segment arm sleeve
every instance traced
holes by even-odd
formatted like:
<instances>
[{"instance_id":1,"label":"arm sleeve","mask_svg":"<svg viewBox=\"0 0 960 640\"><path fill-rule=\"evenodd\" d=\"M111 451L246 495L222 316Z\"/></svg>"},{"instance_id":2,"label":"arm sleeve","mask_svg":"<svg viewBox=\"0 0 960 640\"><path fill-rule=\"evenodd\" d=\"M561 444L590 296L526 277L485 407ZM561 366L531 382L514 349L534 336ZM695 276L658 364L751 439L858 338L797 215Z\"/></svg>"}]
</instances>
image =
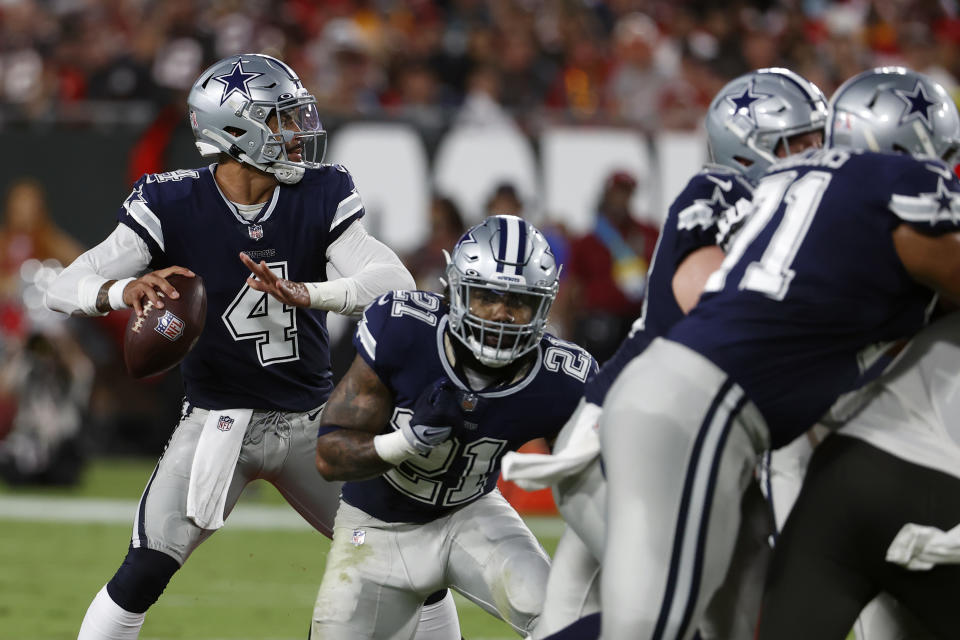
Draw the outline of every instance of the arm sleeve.
<instances>
[{"instance_id":1,"label":"arm sleeve","mask_svg":"<svg viewBox=\"0 0 960 640\"><path fill-rule=\"evenodd\" d=\"M391 249L367 233L361 223L354 221L328 248L326 256L332 271L342 277L322 283L306 283L311 297L311 307L349 315L356 315L379 296L390 291L415 289L415 283L410 273Z\"/></svg>"},{"instance_id":2,"label":"arm sleeve","mask_svg":"<svg viewBox=\"0 0 960 640\"><path fill-rule=\"evenodd\" d=\"M104 241L81 255L52 281L45 294L45 303L52 310L74 315L91 316L106 315L96 310L96 301L99 290L106 281L140 275L147 270L151 260L151 253L145 242L125 224L120 224Z\"/></svg>"}]
</instances>

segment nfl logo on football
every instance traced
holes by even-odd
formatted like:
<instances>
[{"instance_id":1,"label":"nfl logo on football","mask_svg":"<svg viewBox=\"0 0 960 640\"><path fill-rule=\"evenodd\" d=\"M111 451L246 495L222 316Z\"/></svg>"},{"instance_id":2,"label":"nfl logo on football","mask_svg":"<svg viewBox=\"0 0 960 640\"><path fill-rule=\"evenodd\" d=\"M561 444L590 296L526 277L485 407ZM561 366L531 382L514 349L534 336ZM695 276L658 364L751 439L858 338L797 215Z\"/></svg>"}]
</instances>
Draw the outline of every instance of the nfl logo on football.
<instances>
[{"instance_id":1,"label":"nfl logo on football","mask_svg":"<svg viewBox=\"0 0 960 640\"><path fill-rule=\"evenodd\" d=\"M168 311L166 311L162 317L158 318L157 325L154 329L158 333L172 342L180 338L183 332L184 326L184 322L180 318Z\"/></svg>"},{"instance_id":2,"label":"nfl logo on football","mask_svg":"<svg viewBox=\"0 0 960 640\"><path fill-rule=\"evenodd\" d=\"M263 226L254 224L248 227L249 235L251 239L258 240L263 237Z\"/></svg>"},{"instance_id":3,"label":"nfl logo on football","mask_svg":"<svg viewBox=\"0 0 960 640\"><path fill-rule=\"evenodd\" d=\"M364 544L365 538L365 530L357 529L353 530L352 537L352 543L355 547Z\"/></svg>"},{"instance_id":4,"label":"nfl logo on football","mask_svg":"<svg viewBox=\"0 0 960 640\"><path fill-rule=\"evenodd\" d=\"M230 430L235 421L232 417L220 415L218 422L217 427L220 431L226 432Z\"/></svg>"}]
</instances>

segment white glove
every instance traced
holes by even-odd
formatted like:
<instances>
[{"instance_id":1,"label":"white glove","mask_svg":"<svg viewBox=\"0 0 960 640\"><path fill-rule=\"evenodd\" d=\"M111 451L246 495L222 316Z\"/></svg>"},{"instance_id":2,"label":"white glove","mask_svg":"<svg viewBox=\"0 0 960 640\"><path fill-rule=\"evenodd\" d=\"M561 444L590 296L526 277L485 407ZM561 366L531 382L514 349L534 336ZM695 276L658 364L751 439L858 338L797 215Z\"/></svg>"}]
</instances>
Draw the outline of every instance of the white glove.
<instances>
[{"instance_id":1,"label":"white glove","mask_svg":"<svg viewBox=\"0 0 960 640\"><path fill-rule=\"evenodd\" d=\"M401 430L408 443L420 454L428 454L435 447L448 439L452 431L452 427L442 427L426 425L416 425L410 423L402 425Z\"/></svg>"},{"instance_id":2,"label":"white glove","mask_svg":"<svg viewBox=\"0 0 960 640\"><path fill-rule=\"evenodd\" d=\"M562 479L578 473L593 461L600 454L600 445L597 428L602 408L596 405L581 399L576 409L561 430L552 454L544 454L508 452L502 462L501 471L504 479L512 481L525 490L532 491L552 486Z\"/></svg>"},{"instance_id":3,"label":"white glove","mask_svg":"<svg viewBox=\"0 0 960 640\"><path fill-rule=\"evenodd\" d=\"M887 550L886 561L904 566L911 570L928 570L937 564L960 564L960 525L946 532L934 527L908 523L903 526Z\"/></svg>"}]
</instances>

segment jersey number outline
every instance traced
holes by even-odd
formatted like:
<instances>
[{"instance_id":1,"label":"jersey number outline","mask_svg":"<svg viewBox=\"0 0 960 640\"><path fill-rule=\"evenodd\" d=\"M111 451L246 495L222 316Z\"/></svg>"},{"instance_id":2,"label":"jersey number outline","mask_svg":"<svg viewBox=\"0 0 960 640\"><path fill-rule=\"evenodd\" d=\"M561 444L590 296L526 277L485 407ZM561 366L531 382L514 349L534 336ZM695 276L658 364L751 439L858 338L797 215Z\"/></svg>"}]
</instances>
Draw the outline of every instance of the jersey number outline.
<instances>
[{"instance_id":1,"label":"jersey number outline","mask_svg":"<svg viewBox=\"0 0 960 640\"><path fill-rule=\"evenodd\" d=\"M296 308L287 305L277 300L267 293L256 291L245 283L221 317L234 341L255 340L258 359L262 366L299 360L299 344L297 328ZM280 278L287 278L287 261L267 263L268 268Z\"/></svg>"},{"instance_id":2,"label":"jersey number outline","mask_svg":"<svg viewBox=\"0 0 960 640\"><path fill-rule=\"evenodd\" d=\"M405 315L415 318L431 326L436 326L438 322L437 313L440 309L440 300L436 297L425 292L417 291L398 291L392 293L393 301L391 305L391 316L398 317Z\"/></svg>"},{"instance_id":3,"label":"jersey number outline","mask_svg":"<svg viewBox=\"0 0 960 640\"><path fill-rule=\"evenodd\" d=\"M775 300L784 300L795 273L791 265L810 227L823 195L830 183L832 175L822 171L811 171L798 180L796 171L788 171L765 178L759 184L754 196L755 208L741 231L734 239L729 251L719 268L708 277L703 291L717 292L724 288L728 274L742 258L746 251L780 208L784 205L783 215L760 259L748 264L739 283L739 288L761 293Z\"/></svg>"},{"instance_id":4,"label":"jersey number outline","mask_svg":"<svg viewBox=\"0 0 960 640\"><path fill-rule=\"evenodd\" d=\"M467 503L482 495L490 476L508 445L507 440L485 437L469 442L464 447L459 439L453 437L431 449L429 454L413 456L384 474L384 478L396 489L406 496L423 503L444 507L451 507ZM444 487L442 479L436 479L447 472L458 457L467 458L466 467L460 477L457 485ZM390 425L395 429L400 429L404 421L409 422L413 413L410 409L396 407Z\"/></svg>"},{"instance_id":5,"label":"jersey number outline","mask_svg":"<svg viewBox=\"0 0 960 640\"><path fill-rule=\"evenodd\" d=\"M561 371L565 374L581 382L585 382L590 372L592 358L588 352L578 345L552 336L545 336L552 345L545 350L543 358L543 365L549 371L554 372Z\"/></svg>"}]
</instances>

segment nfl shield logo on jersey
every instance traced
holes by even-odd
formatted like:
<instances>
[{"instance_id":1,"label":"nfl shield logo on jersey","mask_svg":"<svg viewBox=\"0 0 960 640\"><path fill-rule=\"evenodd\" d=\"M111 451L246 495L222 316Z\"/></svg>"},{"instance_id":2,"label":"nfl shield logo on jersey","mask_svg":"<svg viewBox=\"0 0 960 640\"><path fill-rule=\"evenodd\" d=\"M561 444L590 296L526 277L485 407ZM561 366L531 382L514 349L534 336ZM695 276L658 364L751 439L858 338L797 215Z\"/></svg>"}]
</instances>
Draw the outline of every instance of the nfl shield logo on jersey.
<instances>
[{"instance_id":1,"label":"nfl shield logo on jersey","mask_svg":"<svg viewBox=\"0 0 960 640\"><path fill-rule=\"evenodd\" d=\"M220 431L226 432L230 430L236 419L224 415L220 415L218 422L217 427Z\"/></svg>"},{"instance_id":2,"label":"nfl shield logo on jersey","mask_svg":"<svg viewBox=\"0 0 960 640\"><path fill-rule=\"evenodd\" d=\"M462 396L461 401L461 408L465 411L472 411L476 409L479 399L477 395L471 393L467 393Z\"/></svg>"},{"instance_id":3,"label":"nfl shield logo on jersey","mask_svg":"<svg viewBox=\"0 0 960 640\"><path fill-rule=\"evenodd\" d=\"M365 538L365 530L357 529L353 530L352 537L352 543L355 547L364 544Z\"/></svg>"},{"instance_id":4,"label":"nfl shield logo on jersey","mask_svg":"<svg viewBox=\"0 0 960 640\"><path fill-rule=\"evenodd\" d=\"M251 239L256 240L260 240L263 236L263 229L261 225L251 224L248 228L248 232Z\"/></svg>"},{"instance_id":5,"label":"nfl shield logo on jersey","mask_svg":"<svg viewBox=\"0 0 960 640\"><path fill-rule=\"evenodd\" d=\"M162 317L158 318L157 325L154 330L165 338L171 341L176 341L182 335L184 327L184 322L180 318L168 311L166 311Z\"/></svg>"}]
</instances>

